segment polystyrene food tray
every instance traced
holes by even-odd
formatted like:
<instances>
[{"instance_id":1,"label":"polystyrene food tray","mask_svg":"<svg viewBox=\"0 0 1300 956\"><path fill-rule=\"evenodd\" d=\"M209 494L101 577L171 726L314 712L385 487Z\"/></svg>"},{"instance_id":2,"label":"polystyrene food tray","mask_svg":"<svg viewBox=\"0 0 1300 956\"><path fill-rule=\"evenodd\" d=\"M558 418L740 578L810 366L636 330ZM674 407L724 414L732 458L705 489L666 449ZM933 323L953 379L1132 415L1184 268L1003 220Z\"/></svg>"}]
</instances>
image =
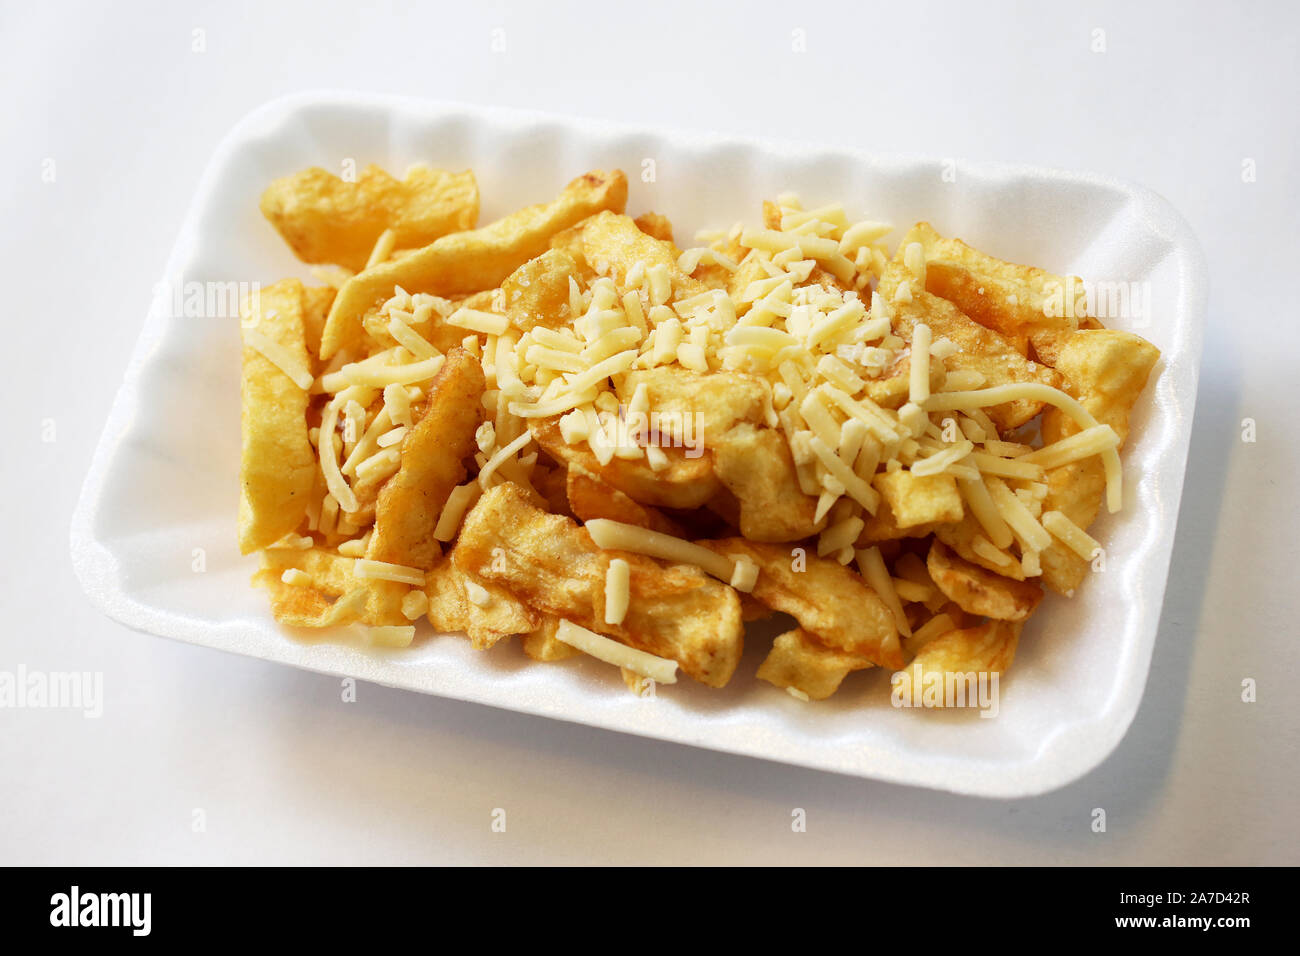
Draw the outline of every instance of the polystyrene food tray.
<instances>
[{"instance_id":1,"label":"polystyrene food tray","mask_svg":"<svg viewBox=\"0 0 1300 956\"><path fill-rule=\"evenodd\" d=\"M952 163L690 133L656 131L537 114L379 96L322 92L277 99L244 118L221 143L198 188L102 436L72 524L71 555L86 592L112 618L143 631L307 669L687 744L866 777L981 795L1021 796L1057 788L1098 765L1126 733L1143 693L1165 589L1187 455L1202 341L1205 269L1196 241L1176 211L1147 189L1104 177L1013 165ZM164 301L179 282L270 282L287 275L308 276L257 210L260 193L272 179L307 166L378 163L397 173L416 160L476 171L482 195L482 222L555 195L567 181L589 168L623 168L631 180L630 213L653 210L670 215L682 244L698 229L758 220L760 200L791 189L812 204L841 200L850 213L907 225L922 219L997 256L1099 281L1136 284L1128 315L1107 324L1137 331L1164 351L1157 373L1136 409L1124 458L1125 510L1099 519L1094 532L1108 549L1105 572L1092 574L1072 600L1050 594L1025 630L1014 665L1002 681L998 716L893 708L886 672L852 674L839 693L825 702L805 703L753 678L763 648L752 646L730 686L718 692L685 679L644 700L628 692L615 669L591 659L533 664L512 640L478 653L460 636L421 634L411 649L384 651L303 638L272 620L265 593L248 584L258 560L236 551L240 338L237 319L176 316Z\"/></svg>"}]
</instances>

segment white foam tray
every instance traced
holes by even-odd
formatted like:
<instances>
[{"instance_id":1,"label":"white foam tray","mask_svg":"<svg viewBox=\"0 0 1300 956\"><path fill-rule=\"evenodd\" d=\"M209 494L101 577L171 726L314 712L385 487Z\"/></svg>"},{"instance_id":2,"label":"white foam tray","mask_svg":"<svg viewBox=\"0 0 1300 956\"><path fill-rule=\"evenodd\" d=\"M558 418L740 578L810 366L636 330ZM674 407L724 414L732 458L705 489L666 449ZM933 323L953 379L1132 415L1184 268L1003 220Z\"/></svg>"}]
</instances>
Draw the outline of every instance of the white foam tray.
<instances>
[{"instance_id":1,"label":"white foam tray","mask_svg":"<svg viewBox=\"0 0 1300 956\"><path fill-rule=\"evenodd\" d=\"M1127 731L1144 689L1164 593L1192 423L1206 292L1204 260L1187 225L1163 199L1145 189L1109 178L1014 165L968 164L618 126L558 117L380 96L319 92L275 100L244 118L219 145L198 189L165 272L168 280L270 282L286 275L307 275L258 212L257 200L269 180L311 164L338 170L347 158L399 171L415 160L477 172L483 198L482 222L554 195L567 180L590 168L623 168L632 180L629 210L668 213L682 242L698 229L758 219L760 199L794 189L809 203L842 200L850 213L887 219L902 228L922 218L999 256L1097 280L1150 283L1152 316L1136 330L1164 350L1157 376L1138 406L1125 456L1126 509L1095 526L1109 553L1106 572L1093 575L1071 601L1050 594L1025 631L1014 666L1002 683L1000 715L893 709L885 673L852 674L835 698L807 705L753 678L762 648L752 647L730 687L718 692L685 680L644 701L627 692L615 670L591 659L546 665L529 662L511 641L479 654L460 636L422 634L411 649L386 652L302 639L272 621L264 592L249 587L257 559L239 556L236 546L240 339L237 320L169 317L154 302L109 417L72 524L71 555L86 592L110 617L142 631L303 668L625 732L853 775L980 795L1018 797L1061 787L1102 762ZM203 549L206 571L194 571L196 549ZM655 182L642 181L652 160Z\"/></svg>"}]
</instances>

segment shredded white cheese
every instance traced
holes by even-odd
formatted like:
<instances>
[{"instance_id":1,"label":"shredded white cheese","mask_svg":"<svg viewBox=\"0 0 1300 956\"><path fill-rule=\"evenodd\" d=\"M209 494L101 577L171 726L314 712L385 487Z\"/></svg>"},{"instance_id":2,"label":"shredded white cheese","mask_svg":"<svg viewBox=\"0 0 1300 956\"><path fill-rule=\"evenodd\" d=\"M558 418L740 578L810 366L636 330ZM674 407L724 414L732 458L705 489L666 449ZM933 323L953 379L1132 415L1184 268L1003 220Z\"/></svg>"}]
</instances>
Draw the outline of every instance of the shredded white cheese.
<instances>
[{"instance_id":1,"label":"shredded white cheese","mask_svg":"<svg viewBox=\"0 0 1300 956\"><path fill-rule=\"evenodd\" d=\"M557 639L595 658L610 664L624 668L660 684L676 684L677 662L663 658L635 649L572 623L565 619L560 621L556 634Z\"/></svg>"}]
</instances>

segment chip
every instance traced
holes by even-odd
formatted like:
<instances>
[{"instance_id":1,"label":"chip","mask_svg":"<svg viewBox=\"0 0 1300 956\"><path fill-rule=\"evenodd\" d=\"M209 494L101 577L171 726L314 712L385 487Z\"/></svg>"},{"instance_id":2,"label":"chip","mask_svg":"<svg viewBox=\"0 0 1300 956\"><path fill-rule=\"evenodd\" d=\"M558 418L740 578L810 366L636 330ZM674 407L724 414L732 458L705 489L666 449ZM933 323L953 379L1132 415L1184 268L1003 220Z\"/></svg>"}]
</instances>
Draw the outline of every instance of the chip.
<instances>
[{"instance_id":1,"label":"chip","mask_svg":"<svg viewBox=\"0 0 1300 956\"><path fill-rule=\"evenodd\" d=\"M521 645L526 655L535 661L544 662L554 662L582 655L580 650L559 640L556 635L560 621L558 618L543 615L542 623L538 628L521 636Z\"/></svg>"},{"instance_id":2,"label":"chip","mask_svg":"<svg viewBox=\"0 0 1300 956\"><path fill-rule=\"evenodd\" d=\"M1023 357L1013 343L969 318L950 302L924 291L914 291L910 302L896 304L892 325L895 333L909 340L916 325L922 322L929 327L935 340L946 338L960 348L946 362L949 374L956 372L975 372L981 376L986 387L1022 382L1035 382L1060 388L1061 378L1053 369L1030 361ZM1042 410L1042 403L1022 399L989 407L985 411L1002 432L1024 425Z\"/></svg>"},{"instance_id":3,"label":"chip","mask_svg":"<svg viewBox=\"0 0 1300 956\"><path fill-rule=\"evenodd\" d=\"M893 472L876 473L872 484L888 507L892 522L901 530L923 525L959 522L964 512L955 477L945 474L918 476L903 468Z\"/></svg>"},{"instance_id":4,"label":"chip","mask_svg":"<svg viewBox=\"0 0 1300 956\"><path fill-rule=\"evenodd\" d=\"M659 430L649 429L647 442L668 446L678 443L694 446L691 450L698 452L713 446L740 423L761 424L766 421L766 411L770 404L770 386L754 377L740 372L716 371L703 374L677 366L664 366L646 370L632 370L625 375L618 391L628 405L638 390L644 386L647 405L656 415L648 421L651 426L659 424Z\"/></svg>"},{"instance_id":5,"label":"chip","mask_svg":"<svg viewBox=\"0 0 1300 956\"><path fill-rule=\"evenodd\" d=\"M823 700L832 695L850 672L870 668L875 664L865 657L830 648L822 644L800 627L776 636L770 651L758 669L757 677L780 688L793 688L812 700Z\"/></svg>"},{"instance_id":6,"label":"chip","mask_svg":"<svg viewBox=\"0 0 1300 956\"><path fill-rule=\"evenodd\" d=\"M927 706L971 706L976 700L976 682L982 674L986 680L997 674L1000 678L1013 661L1022 625L1018 622L990 620L976 627L949 630L924 644L908 666L893 675L893 694L895 700L922 702ZM949 690L957 692L949 697Z\"/></svg>"},{"instance_id":7,"label":"chip","mask_svg":"<svg viewBox=\"0 0 1300 956\"><path fill-rule=\"evenodd\" d=\"M878 595L852 570L835 561L808 554L805 549L750 542L741 537L696 542L718 554L730 557L746 555L760 567L759 575L751 594L754 599L771 609L789 614L807 631L828 647L863 657L882 666L899 667L902 661L898 632L892 613Z\"/></svg>"},{"instance_id":8,"label":"chip","mask_svg":"<svg viewBox=\"0 0 1300 956\"><path fill-rule=\"evenodd\" d=\"M306 346L313 359L313 372L319 373L320 369L319 354L322 335L329 311L337 294L337 289L331 286L303 287L303 316Z\"/></svg>"},{"instance_id":9,"label":"chip","mask_svg":"<svg viewBox=\"0 0 1300 956\"><path fill-rule=\"evenodd\" d=\"M417 164L409 169L403 182L373 164L362 169L353 182L343 180L316 166L274 181L262 195L261 210L302 262L336 264L355 271L364 269L375 244L385 230L393 230L395 248L406 249L423 246L446 234L473 228L478 218L479 196L473 172L454 173Z\"/></svg>"},{"instance_id":10,"label":"chip","mask_svg":"<svg viewBox=\"0 0 1300 956\"><path fill-rule=\"evenodd\" d=\"M1030 342L1039 360L1055 367L1059 345L1077 327L1087 308L1084 285L1077 277L1055 275L1038 268L1013 264L976 250L960 240L941 237L928 223L918 223L900 243L899 250L919 242L925 259L925 290L952 302L967 316L1014 343L1022 355L1028 355Z\"/></svg>"},{"instance_id":11,"label":"chip","mask_svg":"<svg viewBox=\"0 0 1300 956\"><path fill-rule=\"evenodd\" d=\"M466 519L453 557L458 568L475 577L500 585L534 609L564 619L657 656L677 661L685 673L709 686L725 686L739 662L743 639L740 605L736 592L693 567L681 565L662 566L654 560L625 552L606 551L593 544L589 535L570 520L535 509L520 490L510 483L487 490ZM630 565L630 606L622 624L606 624L604 617L605 579L610 559L621 558Z\"/></svg>"},{"instance_id":12,"label":"chip","mask_svg":"<svg viewBox=\"0 0 1300 956\"><path fill-rule=\"evenodd\" d=\"M629 290L627 277L630 270L637 265L645 274L657 266L667 271L673 297L686 297L704 291L705 286L680 271L677 262L680 252L670 241L664 241L643 232L632 219L615 211L605 211L592 216L584 225L582 233L584 259L597 274L612 277L621 294Z\"/></svg>"},{"instance_id":13,"label":"chip","mask_svg":"<svg viewBox=\"0 0 1300 956\"><path fill-rule=\"evenodd\" d=\"M1122 441L1127 437L1129 417L1159 357L1158 349L1134 334L1114 330L1081 330L1071 335L1060 352L1057 368L1065 378L1066 387L1098 422L1114 429ZM1042 502L1043 511L1060 511L1082 530L1087 530L1099 512L1105 491L1105 473L1100 459L1092 457L1047 470L1046 480L1048 491ZM1057 540L1039 554L1043 583L1060 594L1072 594L1088 573L1091 564ZM1079 425L1053 407L1044 413L1042 428L1044 442L1051 443L1079 432Z\"/></svg>"},{"instance_id":14,"label":"chip","mask_svg":"<svg viewBox=\"0 0 1300 956\"><path fill-rule=\"evenodd\" d=\"M932 533L936 528L934 524L925 523L905 527L899 524L888 501L882 498L875 514L863 513L864 525L855 544L859 549L882 543L908 538L922 538Z\"/></svg>"},{"instance_id":15,"label":"chip","mask_svg":"<svg viewBox=\"0 0 1300 956\"><path fill-rule=\"evenodd\" d=\"M542 616L514 598L509 591L490 582L472 578L458 568L450 555L439 560L426 576L426 593L429 599L427 617L434 628L443 632L464 632L476 649L488 649L504 638L517 634L530 633L544 625ZM469 591L473 586L487 591L488 599L480 604L470 599Z\"/></svg>"},{"instance_id":16,"label":"chip","mask_svg":"<svg viewBox=\"0 0 1300 956\"><path fill-rule=\"evenodd\" d=\"M444 236L408 256L363 270L344 285L334 302L323 334L321 357L327 361L340 349L360 346L362 316L392 294L397 286L410 293L423 292L443 296L473 293L494 288L527 261L547 250L550 237L600 210L622 210L627 198L627 179L621 172L594 171L577 178L551 203L527 207L481 229Z\"/></svg>"},{"instance_id":17,"label":"chip","mask_svg":"<svg viewBox=\"0 0 1300 956\"><path fill-rule=\"evenodd\" d=\"M1160 354L1157 348L1135 334L1116 330L1083 330L1070 335L1061 350L1056 369L1065 378L1065 387L1099 423L1112 426L1123 442L1127 435L1130 414L1145 387ZM1080 430L1073 421L1057 412L1044 417L1044 441L1050 443Z\"/></svg>"},{"instance_id":18,"label":"chip","mask_svg":"<svg viewBox=\"0 0 1300 956\"><path fill-rule=\"evenodd\" d=\"M317 628L356 623L372 626L398 626L410 623L402 612L402 601L410 591L410 586L391 581L357 577L354 572L356 560L319 548L305 550L277 549L262 552L262 568L254 576L253 583L270 591L272 615L281 623L294 626ZM311 581L306 585L284 583L283 576L287 570L299 571Z\"/></svg>"},{"instance_id":19,"label":"chip","mask_svg":"<svg viewBox=\"0 0 1300 956\"><path fill-rule=\"evenodd\" d=\"M522 331L527 331L539 325L554 329L566 327L573 317L568 314L570 281L578 275L578 267L572 256L563 250L551 249L520 266L502 284L503 301L506 313L512 326Z\"/></svg>"},{"instance_id":20,"label":"chip","mask_svg":"<svg viewBox=\"0 0 1300 956\"><path fill-rule=\"evenodd\" d=\"M1025 581L1025 575L1020 563L1012 556L1008 556L1005 562L995 561L989 555L998 551L987 539L985 530L974 516L968 512L956 523L939 525L934 528L935 537L954 551L966 561L1015 580ZM978 542L983 542L989 546L985 548L977 547Z\"/></svg>"},{"instance_id":21,"label":"chip","mask_svg":"<svg viewBox=\"0 0 1300 956\"><path fill-rule=\"evenodd\" d=\"M401 466L379 493L376 506L375 530L366 556L371 559L429 570L442 552L434 534L438 518L452 491L468 474L462 462L475 451L474 435L482 418L481 398L485 382L479 361L462 349L453 350L430 385L427 411L401 442Z\"/></svg>"},{"instance_id":22,"label":"chip","mask_svg":"<svg viewBox=\"0 0 1300 956\"><path fill-rule=\"evenodd\" d=\"M653 507L642 505L579 465L574 465L566 471L566 491L569 510L573 516L583 521L603 518L637 526L679 537L685 534L681 526Z\"/></svg>"},{"instance_id":23,"label":"chip","mask_svg":"<svg viewBox=\"0 0 1300 956\"><path fill-rule=\"evenodd\" d=\"M240 476L239 545L245 555L266 547L297 529L306 514L316 474L315 454L310 443L307 419L308 391L249 341L254 335L263 349L267 341L285 356L281 360L311 374L305 336L302 283L297 280L285 280L264 289L241 305L241 323L245 336L241 378L241 422L242 444Z\"/></svg>"},{"instance_id":24,"label":"chip","mask_svg":"<svg viewBox=\"0 0 1300 956\"><path fill-rule=\"evenodd\" d=\"M712 447L713 470L719 482L731 493L736 508L735 521L744 537L758 542L783 542L803 539L819 532L826 526L826 519L817 520L817 499L804 494L800 486L794 461L784 436L778 430L742 423L728 430Z\"/></svg>"},{"instance_id":25,"label":"chip","mask_svg":"<svg viewBox=\"0 0 1300 956\"><path fill-rule=\"evenodd\" d=\"M671 244L673 243L673 229L670 220L665 216L652 212L648 212L635 218L634 222L638 229L647 235L658 240Z\"/></svg>"},{"instance_id":26,"label":"chip","mask_svg":"<svg viewBox=\"0 0 1300 956\"><path fill-rule=\"evenodd\" d=\"M926 565L931 579L939 590L968 613L1000 620L1023 621L1035 610L1044 595L1041 586L1031 582L1013 580L962 559L938 540L931 545Z\"/></svg>"},{"instance_id":27,"label":"chip","mask_svg":"<svg viewBox=\"0 0 1300 956\"><path fill-rule=\"evenodd\" d=\"M709 502L721 488L709 456L684 447L660 447L667 462L663 470L655 471L644 457L633 460L615 457L603 466L586 443L572 445L563 440L557 417L528 420L528 427L537 443L555 460L597 475L604 481L641 503L652 506L679 509L699 508Z\"/></svg>"}]
</instances>

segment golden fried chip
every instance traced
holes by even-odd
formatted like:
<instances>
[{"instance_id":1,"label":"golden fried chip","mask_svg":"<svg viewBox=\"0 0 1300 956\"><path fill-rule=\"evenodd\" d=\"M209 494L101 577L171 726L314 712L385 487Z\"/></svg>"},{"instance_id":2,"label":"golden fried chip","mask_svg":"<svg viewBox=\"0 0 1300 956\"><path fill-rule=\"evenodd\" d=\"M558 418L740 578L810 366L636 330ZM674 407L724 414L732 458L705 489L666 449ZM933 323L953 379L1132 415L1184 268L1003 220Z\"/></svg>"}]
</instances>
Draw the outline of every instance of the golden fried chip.
<instances>
[{"instance_id":1,"label":"golden fried chip","mask_svg":"<svg viewBox=\"0 0 1300 956\"><path fill-rule=\"evenodd\" d=\"M894 702L911 701L914 706L923 702L928 707L974 706L978 703L977 692L979 675L1002 677L1013 661L1022 623L991 620L972 628L950 630L924 645L906 669L895 673L891 681Z\"/></svg>"},{"instance_id":2,"label":"golden fried chip","mask_svg":"<svg viewBox=\"0 0 1300 956\"><path fill-rule=\"evenodd\" d=\"M1070 335L1059 353L1058 366L1067 388L1099 423L1113 427L1122 442L1127 438L1129 416L1159 357L1159 349L1134 334L1113 330L1081 330ZM1047 470L1048 493L1043 501L1043 511L1060 511L1085 531L1097 517L1105 491L1104 469L1100 459L1092 457ZM1090 564L1058 540L1040 554L1043 582L1057 593L1070 594L1087 575ZM1054 407L1043 414L1042 431L1044 442L1051 443L1079 432L1079 426Z\"/></svg>"},{"instance_id":3,"label":"golden fried chip","mask_svg":"<svg viewBox=\"0 0 1300 956\"><path fill-rule=\"evenodd\" d=\"M630 524L679 537L685 533L678 524L656 509L640 504L579 465L574 465L567 469L566 491L569 508L573 516L583 521L602 518Z\"/></svg>"},{"instance_id":4,"label":"golden fried chip","mask_svg":"<svg viewBox=\"0 0 1300 956\"><path fill-rule=\"evenodd\" d=\"M407 585L391 581L357 577L354 572L355 560L318 548L306 549L271 549L262 553L262 568L253 577L254 585L266 587L270 593L272 613L277 621L294 626L318 628L351 623L361 623L372 626L389 626L410 624L401 611L402 600L410 590ZM286 571L296 571L306 575L310 583L290 584L282 580Z\"/></svg>"},{"instance_id":5,"label":"golden fried chip","mask_svg":"<svg viewBox=\"0 0 1300 956\"><path fill-rule=\"evenodd\" d=\"M364 167L354 182L345 181L316 166L272 182L261 198L261 210L302 262L337 264L355 271L364 268L376 242L384 231L392 228L398 250L423 246L446 234L475 227L480 203L473 171L454 173L421 165L412 166L403 182L396 179L376 165Z\"/></svg>"},{"instance_id":6,"label":"golden fried chip","mask_svg":"<svg viewBox=\"0 0 1300 956\"><path fill-rule=\"evenodd\" d=\"M475 451L475 432L482 418L481 397L486 386L480 362L463 349L454 349L448 356L429 388L427 410L401 443L401 466L379 492L376 508L376 523L366 557L376 560L429 570L442 551L433 535L438 518L452 490L467 477L462 461Z\"/></svg>"},{"instance_id":7,"label":"golden fried chip","mask_svg":"<svg viewBox=\"0 0 1300 956\"><path fill-rule=\"evenodd\" d=\"M439 559L426 576L425 590L429 600L427 616L433 627L442 632L465 632L475 649L482 650L489 648L502 639L517 634L529 633L541 626L542 616L517 600L509 591L490 582L471 578L456 566L450 555ZM482 589L481 604L471 599L469 591L476 586Z\"/></svg>"},{"instance_id":8,"label":"golden fried chip","mask_svg":"<svg viewBox=\"0 0 1300 956\"><path fill-rule=\"evenodd\" d=\"M826 522L815 522L816 500L802 493L788 443L781 433L764 425L771 401L769 384L741 372L719 371L703 374L672 365L646 370L634 370L625 375L618 391L627 403L644 386L649 408L654 410L648 441L661 446L681 443L692 452L711 451L713 474L734 497L736 506L735 520L745 537L761 541L790 541L816 534ZM677 480L674 475L661 475L667 481ZM689 508L692 504L671 505Z\"/></svg>"},{"instance_id":9,"label":"golden fried chip","mask_svg":"<svg viewBox=\"0 0 1300 956\"><path fill-rule=\"evenodd\" d=\"M634 223L643 233L656 239L670 244L674 242L672 225L668 217L652 212L648 212L635 218Z\"/></svg>"},{"instance_id":10,"label":"golden fried chip","mask_svg":"<svg viewBox=\"0 0 1300 956\"><path fill-rule=\"evenodd\" d=\"M1042 587L1033 582L1012 580L964 560L950 550L937 539L932 545L926 563L926 568L936 587L968 613L1000 620L1021 621L1027 619L1041 601L1043 594Z\"/></svg>"},{"instance_id":11,"label":"golden fried chip","mask_svg":"<svg viewBox=\"0 0 1300 956\"><path fill-rule=\"evenodd\" d=\"M532 659L541 662L550 662L562 660L583 654L578 649L559 640L556 636L559 624L559 618L544 615L541 625L532 631L521 636L521 644L526 655Z\"/></svg>"},{"instance_id":12,"label":"golden fried chip","mask_svg":"<svg viewBox=\"0 0 1300 956\"><path fill-rule=\"evenodd\" d=\"M872 667L874 663L866 657L830 648L822 644L801 627L776 636L771 650L758 669L757 677L780 688L793 688L813 700L825 700L837 690L848 673Z\"/></svg>"},{"instance_id":13,"label":"golden fried chip","mask_svg":"<svg viewBox=\"0 0 1300 956\"><path fill-rule=\"evenodd\" d=\"M873 487L880 492L883 502L887 504L894 523L901 529L913 528L917 526L961 521L964 509L955 478L946 474L918 476L904 469L891 472L882 472L875 475L872 482Z\"/></svg>"},{"instance_id":14,"label":"golden fried chip","mask_svg":"<svg viewBox=\"0 0 1300 956\"><path fill-rule=\"evenodd\" d=\"M959 239L942 237L926 222L915 225L899 245L900 258L910 243L919 242L926 257L926 291L953 302L964 314L1014 343L1023 356L1028 354L1028 345L1032 342L1039 360L1055 367L1058 343L1076 328L1087 310L1083 282L1076 277L1055 275L1038 268L1018 265L996 258L971 247Z\"/></svg>"},{"instance_id":15,"label":"golden fried chip","mask_svg":"<svg viewBox=\"0 0 1300 956\"><path fill-rule=\"evenodd\" d=\"M905 527L899 524L887 500L882 498L878 505L876 514L863 513L862 518L864 525L856 543L856 548L865 548L885 542L891 542L906 538L923 538L935 529L935 525L926 523Z\"/></svg>"},{"instance_id":16,"label":"golden fried chip","mask_svg":"<svg viewBox=\"0 0 1300 956\"><path fill-rule=\"evenodd\" d=\"M1025 581L1025 576L1020 562L1013 557L1005 564L999 564L974 549L976 537L986 537L986 531L972 513L966 512L959 522L934 526L934 536L967 561L1017 581Z\"/></svg>"},{"instance_id":17,"label":"golden fried chip","mask_svg":"<svg viewBox=\"0 0 1300 956\"><path fill-rule=\"evenodd\" d=\"M593 216L584 226L582 234L585 260L597 274L612 277L620 292L627 292L626 275L633 266L640 264L648 271L656 267L662 267L667 270L673 298L685 297L704 291L704 285L681 271L677 264L680 252L673 244L653 237L642 231L630 217L612 212L602 212Z\"/></svg>"},{"instance_id":18,"label":"golden fried chip","mask_svg":"<svg viewBox=\"0 0 1300 956\"><path fill-rule=\"evenodd\" d=\"M914 602L932 614L945 604L951 602L936 586L927 568L924 560L915 553L909 551L898 556L894 562L892 571L897 589L905 588L910 592L906 595L900 592L899 596L905 601Z\"/></svg>"},{"instance_id":19,"label":"golden fried chip","mask_svg":"<svg viewBox=\"0 0 1300 956\"><path fill-rule=\"evenodd\" d=\"M1045 479L1048 489L1042 503L1042 512L1059 511L1085 531L1095 519L1100 509L1105 491L1104 468L1099 458L1092 457L1047 470ZM1090 564L1061 542L1053 539L1053 543L1039 554L1042 582L1056 592L1069 595L1077 588L1089 571Z\"/></svg>"},{"instance_id":20,"label":"golden fried chip","mask_svg":"<svg viewBox=\"0 0 1300 956\"><path fill-rule=\"evenodd\" d=\"M746 555L761 568L751 596L771 609L790 614L806 630L828 647L864 657L882 666L899 667L902 660L898 631L892 614L884 602L852 569L797 548L751 542L740 537L716 540L702 540L695 543L726 556Z\"/></svg>"},{"instance_id":21,"label":"golden fried chip","mask_svg":"<svg viewBox=\"0 0 1300 956\"><path fill-rule=\"evenodd\" d=\"M865 390L867 397L882 408L897 410L908 401L910 396L911 352L909 347L896 360L877 377L866 379ZM946 368L942 362L932 361L929 367L930 394L941 390L946 380Z\"/></svg>"},{"instance_id":22,"label":"golden fried chip","mask_svg":"<svg viewBox=\"0 0 1300 956\"><path fill-rule=\"evenodd\" d=\"M915 324L924 323L930 327L934 339L947 338L961 349L946 360L948 372L975 371L984 377L984 387L1021 382L1035 382L1060 388L1061 378L1053 369L1025 359L1011 342L969 318L950 302L925 291L912 291L911 302L895 303L894 332L910 342ZM1002 432L1025 424L1042 410L1042 402L1018 400L990 407L984 410Z\"/></svg>"},{"instance_id":23,"label":"golden fried chip","mask_svg":"<svg viewBox=\"0 0 1300 956\"><path fill-rule=\"evenodd\" d=\"M586 531L565 518L548 514L532 506L519 488L506 482L484 493L465 520L453 557L457 567L479 579L499 584L529 606L546 614L565 619L643 651L677 661L685 673L709 686L724 687L736 669L742 648L743 626L737 592L688 565L663 566L643 556L597 548ZM621 624L605 622L605 578L612 558L621 558L630 565L629 606Z\"/></svg>"},{"instance_id":24,"label":"golden fried chip","mask_svg":"<svg viewBox=\"0 0 1300 956\"><path fill-rule=\"evenodd\" d=\"M766 410L770 405L770 386L756 377L739 372L725 371L695 372L675 364L648 369L636 369L624 374L618 393L627 405L641 386L645 387L649 408L655 413L649 424L658 426L658 433L651 433L649 440L661 447L680 444L697 452L710 447L736 425L743 422L760 424L766 421ZM665 440L665 436L673 436L681 441Z\"/></svg>"},{"instance_id":25,"label":"golden fried chip","mask_svg":"<svg viewBox=\"0 0 1300 956\"><path fill-rule=\"evenodd\" d=\"M816 520L816 499L803 493L789 446L783 434L774 429L743 423L730 429L713 447L713 468L718 479L734 497L736 504L735 522L745 538L763 542L781 542L802 539L820 532L826 525L826 519Z\"/></svg>"},{"instance_id":26,"label":"golden fried chip","mask_svg":"<svg viewBox=\"0 0 1300 956\"><path fill-rule=\"evenodd\" d=\"M277 358L301 375L310 376L311 365L305 342L302 283L292 278L267 287L241 305L243 336L241 387L241 450L239 522L239 546L243 555L265 547L298 528L306 513L316 473L315 453L310 443L307 416L309 396L302 382L296 382L258 348L274 350Z\"/></svg>"},{"instance_id":27,"label":"golden fried chip","mask_svg":"<svg viewBox=\"0 0 1300 956\"><path fill-rule=\"evenodd\" d=\"M1065 378L1065 387L1099 423L1109 425L1116 431L1122 444L1128 433L1128 423L1131 412L1146 385L1160 354L1155 346L1135 334L1116 330L1082 330L1066 338L1058 359L1057 369ZM1054 410L1056 414L1044 415L1043 431L1044 441L1050 443L1080 430L1071 419Z\"/></svg>"},{"instance_id":28,"label":"golden fried chip","mask_svg":"<svg viewBox=\"0 0 1300 956\"><path fill-rule=\"evenodd\" d=\"M687 510L702 507L718 492L721 487L714 473L711 459L701 448L661 447L667 459L667 466L661 471L655 472L644 457L632 460L615 457L606 465L601 465L587 443L569 445L561 435L557 417L529 419L529 429L538 445L555 460L597 475L606 482L641 504Z\"/></svg>"},{"instance_id":29,"label":"golden fried chip","mask_svg":"<svg viewBox=\"0 0 1300 956\"><path fill-rule=\"evenodd\" d=\"M583 231L591 216L571 227L555 234L549 241L549 248L554 251L562 252L570 257L575 264L576 273L582 282L588 284L597 276L584 257Z\"/></svg>"},{"instance_id":30,"label":"golden fried chip","mask_svg":"<svg viewBox=\"0 0 1300 956\"><path fill-rule=\"evenodd\" d=\"M572 181L554 202L524 208L481 229L444 236L410 255L363 270L344 284L331 310L322 340L321 355L326 361L342 348L354 348L360 343L363 331L361 321L364 314L392 295L397 285L411 293L423 292L449 297L498 287L515 269L547 250L552 236L600 210L623 210L627 196L627 181L622 171L592 171Z\"/></svg>"},{"instance_id":31,"label":"golden fried chip","mask_svg":"<svg viewBox=\"0 0 1300 956\"><path fill-rule=\"evenodd\" d=\"M306 346L313 359L313 372L320 372L319 352L324 326L337 291L333 286L303 287L303 314Z\"/></svg>"},{"instance_id":32,"label":"golden fried chip","mask_svg":"<svg viewBox=\"0 0 1300 956\"><path fill-rule=\"evenodd\" d=\"M512 326L522 331L527 331L539 325L554 329L566 327L575 317L569 315L570 280L578 275L577 265L569 253L556 249L550 249L516 269L504 282L502 288L505 310Z\"/></svg>"}]
</instances>

